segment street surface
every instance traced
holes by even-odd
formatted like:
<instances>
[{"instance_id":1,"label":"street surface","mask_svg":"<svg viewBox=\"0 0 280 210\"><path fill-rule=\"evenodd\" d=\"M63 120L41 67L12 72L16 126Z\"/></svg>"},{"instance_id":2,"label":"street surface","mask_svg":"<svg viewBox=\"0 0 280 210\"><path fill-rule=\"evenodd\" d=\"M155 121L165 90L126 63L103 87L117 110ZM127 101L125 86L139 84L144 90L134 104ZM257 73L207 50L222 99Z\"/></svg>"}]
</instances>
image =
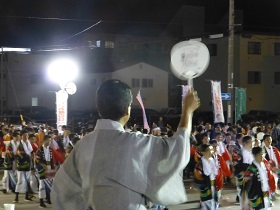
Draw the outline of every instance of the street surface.
<instances>
[{"instance_id":1,"label":"street surface","mask_svg":"<svg viewBox=\"0 0 280 210\"><path fill-rule=\"evenodd\" d=\"M199 192L197 188L195 186L192 179L187 179L186 181L185 179L185 184L188 196L188 202L184 204L173 206L169 206L169 210L196 210L200 209L199 206ZM239 205L235 202L236 196L236 188L231 184L226 184L222 194L221 208L220 206L219 210L240 210ZM42 208L39 208L39 199L37 194L35 194L36 198L32 201L26 202L28 201L24 201L24 194L20 194L19 199L19 203L16 204L15 210L37 210ZM15 194L12 193L4 194L0 191L0 209L3 209L3 204L6 203L13 203L14 197L15 199ZM275 198L277 199L274 203L274 207L271 208L274 209L280 209L280 197ZM2 180L3 174L3 169L0 169L0 177ZM48 207L44 209L52 209L52 205L46 204L47 206ZM0 190L2 191L2 186L1 184Z\"/></svg>"}]
</instances>

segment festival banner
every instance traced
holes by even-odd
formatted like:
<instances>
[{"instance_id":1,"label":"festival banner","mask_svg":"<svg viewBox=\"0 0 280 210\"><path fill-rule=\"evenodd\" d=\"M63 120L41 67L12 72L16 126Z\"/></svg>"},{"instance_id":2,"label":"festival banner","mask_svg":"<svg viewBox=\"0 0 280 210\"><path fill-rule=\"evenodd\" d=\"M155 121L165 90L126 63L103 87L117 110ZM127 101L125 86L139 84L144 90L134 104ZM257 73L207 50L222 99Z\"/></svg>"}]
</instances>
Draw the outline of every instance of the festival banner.
<instances>
[{"instance_id":1,"label":"festival banner","mask_svg":"<svg viewBox=\"0 0 280 210\"><path fill-rule=\"evenodd\" d=\"M144 129L147 129L149 134L150 132L150 128L148 124L146 115L144 105L140 94L140 90L139 90L137 95L136 98L138 101L142 109L143 115L143 119Z\"/></svg>"},{"instance_id":2,"label":"festival banner","mask_svg":"<svg viewBox=\"0 0 280 210\"><path fill-rule=\"evenodd\" d=\"M246 93L246 89L244 88L236 88L235 91L235 122L238 122L236 121L241 120L241 115L246 113L246 97L247 99Z\"/></svg>"},{"instance_id":3,"label":"festival banner","mask_svg":"<svg viewBox=\"0 0 280 210\"><path fill-rule=\"evenodd\" d=\"M61 90L57 92L56 93L56 102L57 120L57 128L60 132L62 124L63 125L67 125L67 103L68 95L65 91Z\"/></svg>"},{"instance_id":4,"label":"festival banner","mask_svg":"<svg viewBox=\"0 0 280 210\"><path fill-rule=\"evenodd\" d=\"M224 117L223 111L223 107L221 95L221 82L219 81L211 81L212 97L213 106L214 112L214 123L223 123L225 122Z\"/></svg>"}]
</instances>

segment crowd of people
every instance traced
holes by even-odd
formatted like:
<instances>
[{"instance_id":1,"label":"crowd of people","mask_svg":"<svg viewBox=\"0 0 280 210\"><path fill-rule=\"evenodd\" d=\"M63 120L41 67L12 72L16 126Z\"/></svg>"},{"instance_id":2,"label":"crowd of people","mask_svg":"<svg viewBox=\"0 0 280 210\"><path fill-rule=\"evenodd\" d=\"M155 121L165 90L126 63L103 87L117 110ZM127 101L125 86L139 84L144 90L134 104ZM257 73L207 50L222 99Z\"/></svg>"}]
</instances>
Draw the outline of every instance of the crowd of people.
<instances>
[{"instance_id":1,"label":"crowd of people","mask_svg":"<svg viewBox=\"0 0 280 210\"><path fill-rule=\"evenodd\" d=\"M22 128L16 128L12 125L9 125L4 122L1 123L0 142L0 150L2 163L4 168L4 174L2 179L3 193L6 194L11 192L15 193L14 203L19 203L19 193L25 193L24 201L31 201L38 196L40 202L39 207L44 208L46 207L46 203L51 205L51 199L50 195L52 186L53 178L56 172L63 163L82 136L91 131L87 129L78 134L76 133L72 133L66 126L62 126L60 132L52 127L46 125L42 125L38 128L34 127L23 124Z\"/></svg>"},{"instance_id":2,"label":"crowd of people","mask_svg":"<svg viewBox=\"0 0 280 210\"><path fill-rule=\"evenodd\" d=\"M213 124L208 122L193 126L191 130L193 111L199 107L200 101L195 91L191 89L183 101L183 110L180 122L176 129L165 123L163 117L153 124L151 130L143 129L138 125L131 126L127 124L129 119L132 100L132 93L130 87L118 80L109 80L102 84L97 93L97 106L101 119L97 120L94 129L81 130L77 133L72 132L65 126L61 126L61 132L51 127L43 125L37 128L28 125L18 129L2 121L0 136L0 150L4 165L3 188L3 193L15 193L14 203L19 202L19 193L25 193L25 201L33 201L38 193L41 208L45 208L47 204L54 203L53 208L58 210L69 209L144 209L155 207L159 209L169 205L185 202L187 198L181 172L184 170L185 176L192 177L200 190L200 202L202 210L215 210L219 208L223 194L224 183L236 184L236 199L240 204L242 210L251 209L270 209L279 190L278 179L280 164L280 125L278 121L271 123L254 122L244 125L240 122L235 125Z\"/></svg>"},{"instance_id":3,"label":"crowd of people","mask_svg":"<svg viewBox=\"0 0 280 210\"><path fill-rule=\"evenodd\" d=\"M186 176L189 176L193 173L194 180L200 190L200 202L203 210L213 210L218 209L221 202L222 192L225 183L236 185L236 203L238 201L242 210L251 209L269 209L273 206L273 202L279 194L279 189L278 178L280 170L280 155L279 150L280 126L279 121L269 123L255 122L244 124L240 122L235 125L228 124L226 125L219 124L213 125L209 123L202 123L194 127L191 136L191 160L186 169Z\"/></svg>"},{"instance_id":4,"label":"crowd of people","mask_svg":"<svg viewBox=\"0 0 280 210\"><path fill-rule=\"evenodd\" d=\"M239 203L242 210L257 209L269 209L273 206L273 202L279 194L279 185L278 181L280 173L280 155L279 151L280 143L280 122L277 120L272 122L253 121L249 123L245 123L239 122L235 125L219 123L215 124L201 122L197 125L193 125L190 138L191 146L190 150L191 156L190 161L184 171L185 178L193 179L200 192L200 205L203 210L214 210L219 208L221 201L224 184L236 186L236 196L235 200ZM176 132L167 123L163 123L161 117L158 122L153 122L150 134L166 138ZM128 131L143 131L143 129L135 126Z\"/></svg>"},{"instance_id":5,"label":"crowd of people","mask_svg":"<svg viewBox=\"0 0 280 210\"><path fill-rule=\"evenodd\" d=\"M227 124L228 125L205 123L202 122L198 125L194 125L190 137L191 146L190 150L191 156L190 161L184 171L184 175L191 179L193 175L194 180L201 192L200 194L201 208L209 210L218 209L221 202L222 192L225 183L236 185L237 192L236 201L239 202L242 209L269 209L273 204L279 189L278 184L278 180L280 164L279 142L280 136L280 123L278 121L271 123L252 122L249 124L245 124L239 123L235 125ZM25 126L19 130L15 128L2 122L0 136L0 149L4 171L4 175L2 181L4 194L11 192L15 193L14 203L19 202L19 193L25 193L25 201L30 201L37 197L33 194L37 194L40 201L40 207L45 208L46 204L51 204L51 200L50 193L54 175L66 158L67 158L77 142L84 136L92 130L87 129L82 130L78 133L71 133L70 129L63 125L60 132L52 127L43 125L38 128L30 126ZM153 122L150 134L164 138L172 136L175 131L171 126L163 122L162 116L158 122ZM126 123L125 130L129 132L139 132L146 133L149 131L142 129L140 125L129 126ZM151 208L156 205L148 202L146 206Z\"/></svg>"}]
</instances>

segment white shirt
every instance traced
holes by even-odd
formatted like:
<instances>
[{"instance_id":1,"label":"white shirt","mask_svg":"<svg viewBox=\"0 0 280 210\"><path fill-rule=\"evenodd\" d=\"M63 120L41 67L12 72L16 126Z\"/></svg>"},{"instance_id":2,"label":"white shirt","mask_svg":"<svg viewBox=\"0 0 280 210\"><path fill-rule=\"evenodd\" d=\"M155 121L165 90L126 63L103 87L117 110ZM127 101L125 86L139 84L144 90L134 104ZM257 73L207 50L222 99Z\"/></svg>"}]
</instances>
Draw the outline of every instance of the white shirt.
<instances>
[{"instance_id":1,"label":"white shirt","mask_svg":"<svg viewBox=\"0 0 280 210\"><path fill-rule=\"evenodd\" d=\"M15 142L14 140L11 140L11 142L13 149L13 154L16 154L17 149L20 142L18 141Z\"/></svg>"},{"instance_id":2,"label":"white shirt","mask_svg":"<svg viewBox=\"0 0 280 210\"><path fill-rule=\"evenodd\" d=\"M45 158L46 161L50 161L50 151L49 146L45 147L44 145L43 147Z\"/></svg>"},{"instance_id":3,"label":"white shirt","mask_svg":"<svg viewBox=\"0 0 280 210\"><path fill-rule=\"evenodd\" d=\"M210 180L215 180L216 175L218 174L218 170L215 163L214 159L212 157L207 160L206 158L202 156L201 161L202 159L203 171L205 175L210 177Z\"/></svg>"},{"instance_id":4,"label":"white shirt","mask_svg":"<svg viewBox=\"0 0 280 210\"><path fill-rule=\"evenodd\" d=\"M68 145L70 141L69 136L65 136L64 138L63 136L63 145L65 149Z\"/></svg>"},{"instance_id":5,"label":"white shirt","mask_svg":"<svg viewBox=\"0 0 280 210\"><path fill-rule=\"evenodd\" d=\"M50 144L51 145L49 146L55 150L59 149L59 147L56 141L53 139Z\"/></svg>"},{"instance_id":6,"label":"white shirt","mask_svg":"<svg viewBox=\"0 0 280 210\"><path fill-rule=\"evenodd\" d=\"M25 153L30 156L32 151L33 151L32 145L31 144L29 140L26 140L26 144L22 139L21 142L23 146Z\"/></svg>"},{"instance_id":7,"label":"white shirt","mask_svg":"<svg viewBox=\"0 0 280 210\"><path fill-rule=\"evenodd\" d=\"M241 148L243 159L243 163L248 164L252 164L252 163L254 159L252 152L247 150L243 147Z\"/></svg>"},{"instance_id":8,"label":"white shirt","mask_svg":"<svg viewBox=\"0 0 280 210\"><path fill-rule=\"evenodd\" d=\"M221 141L217 142L218 144L218 148L217 153L221 155L224 153L225 153L225 146L223 142Z\"/></svg>"},{"instance_id":9,"label":"white shirt","mask_svg":"<svg viewBox=\"0 0 280 210\"><path fill-rule=\"evenodd\" d=\"M260 177L262 191L264 192L269 191L269 186L267 172L266 168L263 162L260 163L260 164L254 160L253 163L257 166Z\"/></svg>"}]
</instances>

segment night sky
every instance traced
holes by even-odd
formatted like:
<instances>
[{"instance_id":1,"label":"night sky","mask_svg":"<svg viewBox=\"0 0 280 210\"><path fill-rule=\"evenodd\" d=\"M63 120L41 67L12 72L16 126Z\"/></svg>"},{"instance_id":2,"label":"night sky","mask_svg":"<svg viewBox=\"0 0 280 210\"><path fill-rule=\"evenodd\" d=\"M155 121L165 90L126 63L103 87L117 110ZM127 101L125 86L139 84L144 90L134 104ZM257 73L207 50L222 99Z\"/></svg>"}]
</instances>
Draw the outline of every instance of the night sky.
<instances>
[{"instance_id":1,"label":"night sky","mask_svg":"<svg viewBox=\"0 0 280 210\"><path fill-rule=\"evenodd\" d=\"M149 28L164 28L176 13L182 5L193 5L205 7L205 18L206 24L217 24L220 20L228 11L228 4L229 0L122 0L118 1L114 0L1 0L0 5L0 46L28 46L56 45L65 44L65 40L73 35L82 31L101 20L104 21L97 26L92 28L86 32L97 32L97 27L100 32L113 31L114 28L127 26L136 28L145 25ZM269 0L265 1L257 0L235 0L235 9L243 9L244 15L243 29L254 31L263 31L280 33L280 0Z\"/></svg>"}]
</instances>

